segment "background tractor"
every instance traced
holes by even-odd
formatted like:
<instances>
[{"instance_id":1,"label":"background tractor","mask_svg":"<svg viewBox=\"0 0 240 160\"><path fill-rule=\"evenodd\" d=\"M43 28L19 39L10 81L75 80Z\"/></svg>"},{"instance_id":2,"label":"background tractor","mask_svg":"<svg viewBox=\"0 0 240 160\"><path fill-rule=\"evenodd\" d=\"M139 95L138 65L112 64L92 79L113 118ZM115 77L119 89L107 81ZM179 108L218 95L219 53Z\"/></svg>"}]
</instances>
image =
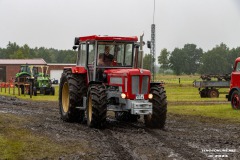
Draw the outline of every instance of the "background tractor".
<instances>
[{"instance_id":1,"label":"background tractor","mask_svg":"<svg viewBox=\"0 0 240 160\"><path fill-rule=\"evenodd\" d=\"M18 85L19 83L21 90L22 94L24 94L24 83L31 83L32 85L33 94L36 96L38 91L41 93L39 94L50 95L48 94L54 95L55 93L55 89L52 85L52 83L48 74L47 75L48 66L36 65L21 65L21 67L20 72L16 74L16 78L15 81L17 84L15 85Z\"/></svg>"},{"instance_id":2,"label":"background tractor","mask_svg":"<svg viewBox=\"0 0 240 160\"><path fill-rule=\"evenodd\" d=\"M77 63L75 67L68 68L64 68L60 81L59 94L59 106L61 117L64 121L71 122L82 122L87 118L87 126L92 127L99 128L103 127L106 121L107 111L114 111L116 120L136 122L140 116L144 116L144 119L146 126L156 128L163 128L166 120L167 104L166 93L161 83L155 83L151 82L151 71L140 68L142 57L139 53L140 44L137 37L119 37L99 36L95 36L76 37L74 44L75 44L74 49L78 48ZM108 48L108 52L106 52L106 48ZM108 62L110 58L111 63Z\"/></svg>"}]
</instances>

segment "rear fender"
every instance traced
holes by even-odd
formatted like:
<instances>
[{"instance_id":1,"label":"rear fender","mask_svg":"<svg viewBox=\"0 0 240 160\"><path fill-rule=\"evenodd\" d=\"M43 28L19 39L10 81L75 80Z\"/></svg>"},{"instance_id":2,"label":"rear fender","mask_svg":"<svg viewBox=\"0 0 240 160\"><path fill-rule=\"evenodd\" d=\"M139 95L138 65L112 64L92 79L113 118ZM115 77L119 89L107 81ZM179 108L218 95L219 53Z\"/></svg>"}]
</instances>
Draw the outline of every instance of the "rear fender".
<instances>
[{"instance_id":1,"label":"rear fender","mask_svg":"<svg viewBox=\"0 0 240 160\"><path fill-rule=\"evenodd\" d=\"M81 67L77 66L78 67L64 67L64 71L62 72L71 71L72 74L86 74L87 75L87 69L86 71L85 67ZM88 84L88 80L87 78L87 82ZM85 76L87 77L89 76Z\"/></svg>"},{"instance_id":2,"label":"rear fender","mask_svg":"<svg viewBox=\"0 0 240 160\"><path fill-rule=\"evenodd\" d=\"M72 73L77 74L83 74L87 73L87 69L86 71L85 67L71 67L71 69Z\"/></svg>"},{"instance_id":3,"label":"rear fender","mask_svg":"<svg viewBox=\"0 0 240 160\"><path fill-rule=\"evenodd\" d=\"M157 86L163 86L164 84L164 82L151 82L150 85L150 87Z\"/></svg>"}]
</instances>

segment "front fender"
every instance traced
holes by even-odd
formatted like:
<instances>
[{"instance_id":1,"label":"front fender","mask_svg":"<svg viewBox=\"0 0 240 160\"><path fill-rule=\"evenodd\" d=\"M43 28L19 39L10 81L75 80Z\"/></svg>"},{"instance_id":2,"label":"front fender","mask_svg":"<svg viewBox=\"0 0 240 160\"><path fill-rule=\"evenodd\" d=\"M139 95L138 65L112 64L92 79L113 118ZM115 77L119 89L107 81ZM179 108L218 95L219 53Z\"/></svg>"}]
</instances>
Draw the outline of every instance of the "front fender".
<instances>
[{"instance_id":1,"label":"front fender","mask_svg":"<svg viewBox=\"0 0 240 160\"><path fill-rule=\"evenodd\" d=\"M232 93L237 90L239 92L240 92L240 88L236 87L235 87L231 89L227 97L228 101L232 100L231 99Z\"/></svg>"}]
</instances>

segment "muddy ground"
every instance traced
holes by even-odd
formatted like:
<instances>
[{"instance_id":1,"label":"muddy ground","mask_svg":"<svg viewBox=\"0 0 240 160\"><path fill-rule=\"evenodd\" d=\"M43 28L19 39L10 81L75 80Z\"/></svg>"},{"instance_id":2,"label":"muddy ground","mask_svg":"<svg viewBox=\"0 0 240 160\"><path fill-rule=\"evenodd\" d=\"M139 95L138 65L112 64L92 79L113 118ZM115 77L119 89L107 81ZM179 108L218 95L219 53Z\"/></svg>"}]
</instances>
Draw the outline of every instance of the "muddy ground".
<instances>
[{"instance_id":1,"label":"muddy ground","mask_svg":"<svg viewBox=\"0 0 240 160\"><path fill-rule=\"evenodd\" d=\"M23 128L30 131L34 134L50 138L53 142L61 142L64 147L68 148L81 145L81 149L70 154L66 153L59 153L53 157L41 155L45 159L111 159L128 160L167 159L191 159L195 160L200 159L240 159L240 126L236 123L229 123L222 120L209 118L185 116L168 114L166 126L165 130L151 129L145 128L142 118L138 123L127 123L115 121L111 114L108 116L106 128L102 130L88 128L86 124L68 123L64 122L59 118L58 102L36 102L20 100L19 99L0 96L0 116L7 114L11 114L28 120L18 124ZM34 157L34 159L39 159L39 157Z\"/></svg>"}]
</instances>

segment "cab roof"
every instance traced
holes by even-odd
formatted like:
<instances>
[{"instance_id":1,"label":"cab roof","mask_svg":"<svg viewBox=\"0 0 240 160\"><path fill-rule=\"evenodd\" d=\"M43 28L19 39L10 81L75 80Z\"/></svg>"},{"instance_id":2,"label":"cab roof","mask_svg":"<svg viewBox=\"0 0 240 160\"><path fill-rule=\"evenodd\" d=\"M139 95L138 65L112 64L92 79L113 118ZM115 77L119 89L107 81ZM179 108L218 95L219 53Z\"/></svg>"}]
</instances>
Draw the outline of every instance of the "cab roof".
<instances>
[{"instance_id":1,"label":"cab roof","mask_svg":"<svg viewBox=\"0 0 240 160\"><path fill-rule=\"evenodd\" d=\"M240 57L236 58L235 62L239 62L240 61Z\"/></svg>"},{"instance_id":2,"label":"cab roof","mask_svg":"<svg viewBox=\"0 0 240 160\"><path fill-rule=\"evenodd\" d=\"M91 35L92 36L87 36L79 37L79 41L90 41L88 40L92 41L90 40L105 41L131 41L136 42L138 41L138 37L136 36L131 37L127 37L111 36L105 36Z\"/></svg>"}]
</instances>

